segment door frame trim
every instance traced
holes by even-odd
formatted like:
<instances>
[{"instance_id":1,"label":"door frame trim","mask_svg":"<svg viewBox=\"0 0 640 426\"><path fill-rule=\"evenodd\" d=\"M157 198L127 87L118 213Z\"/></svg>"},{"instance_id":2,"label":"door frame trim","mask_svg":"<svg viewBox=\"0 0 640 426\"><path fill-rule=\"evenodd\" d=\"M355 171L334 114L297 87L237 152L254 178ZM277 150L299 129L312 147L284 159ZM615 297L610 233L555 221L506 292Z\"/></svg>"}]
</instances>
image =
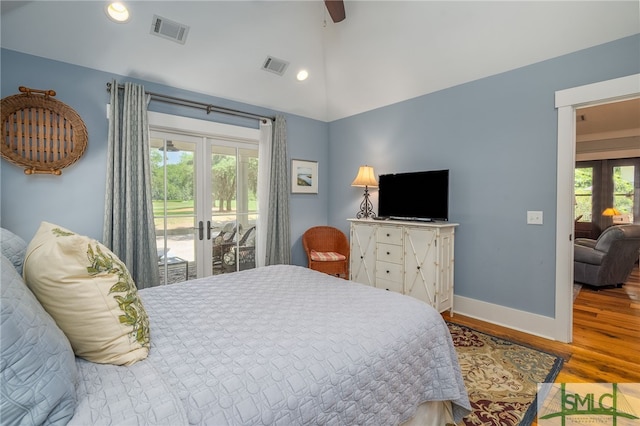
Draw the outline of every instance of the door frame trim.
<instances>
[{"instance_id":1,"label":"door frame trim","mask_svg":"<svg viewBox=\"0 0 640 426\"><path fill-rule=\"evenodd\" d=\"M574 180L576 132L575 112L578 107L612 102L640 96L640 73L628 76L567 89L555 92L555 105L558 111L557 166L556 242L555 307L555 317L554 338L562 342L571 342L573 335L573 299L572 295L573 271L573 241L574 227L573 218Z\"/></svg>"},{"instance_id":2,"label":"door frame trim","mask_svg":"<svg viewBox=\"0 0 640 426\"><path fill-rule=\"evenodd\" d=\"M195 132L198 136L205 136L213 138L218 138L222 137L233 140L245 140L249 142L256 142L260 140L260 130L256 129L226 124L197 119L175 115L155 112L148 112L148 122L149 126L157 130L176 131L187 134L191 134Z\"/></svg>"}]
</instances>

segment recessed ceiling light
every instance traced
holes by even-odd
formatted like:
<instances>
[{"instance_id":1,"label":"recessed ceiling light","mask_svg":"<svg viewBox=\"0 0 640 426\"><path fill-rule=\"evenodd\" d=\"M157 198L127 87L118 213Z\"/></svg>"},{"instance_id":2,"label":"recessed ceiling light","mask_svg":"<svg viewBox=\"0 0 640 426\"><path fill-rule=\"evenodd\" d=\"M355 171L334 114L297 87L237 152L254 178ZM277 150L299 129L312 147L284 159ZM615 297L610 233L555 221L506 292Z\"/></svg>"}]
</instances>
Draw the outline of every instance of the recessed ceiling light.
<instances>
[{"instance_id":1,"label":"recessed ceiling light","mask_svg":"<svg viewBox=\"0 0 640 426\"><path fill-rule=\"evenodd\" d=\"M308 71L303 69L299 71L296 77L298 81L303 81L307 79L309 74L308 75Z\"/></svg>"},{"instance_id":2,"label":"recessed ceiling light","mask_svg":"<svg viewBox=\"0 0 640 426\"><path fill-rule=\"evenodd\" d=\"M114 2L109 4L106 8L106 12L108 17L112 20L119 23L123 23L129 20L129 11L123 3L119 2Z\"/></svg>"}]
</instances>

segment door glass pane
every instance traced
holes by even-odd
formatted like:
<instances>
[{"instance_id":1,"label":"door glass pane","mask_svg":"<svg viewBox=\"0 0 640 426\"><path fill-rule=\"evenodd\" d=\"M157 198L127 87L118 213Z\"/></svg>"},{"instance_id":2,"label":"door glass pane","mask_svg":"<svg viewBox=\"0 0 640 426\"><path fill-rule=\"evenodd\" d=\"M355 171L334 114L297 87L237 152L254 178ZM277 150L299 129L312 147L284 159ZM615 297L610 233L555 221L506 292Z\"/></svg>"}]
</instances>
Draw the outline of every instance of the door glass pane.
<instances>
[{"instance_id":1,"label":"door glass pane","mask_svg":"<svg viewBox=\"0 0 640 426\"><path fill-rule=\"evenodd\" d=\"M195 169L194 154L196 144L178 139L150 138L150 147L152 182L152 193L158 252L158 264L162 284L175 283L196 277L195 250L196 230Z\"/></svg>"},{"instance_id":2,"label":"door glass pane","mask_svg":"<svg viewBox=\"0 0 640 426\"><path fill-rule=\"evenodd\" d=\"M575 220L578 222L592 222L593 198L593 168L590 167L575 168Z\"/></svg>"},{"instance_id":3,"label":"door glass pane","mask_svg":"<svg viewBox=\"0 0 640 426\"><path fill-rule=\"evenodd\" d=\"M634 176L635 168L632 164L628 166L617 166L613 167L613 206L620 214L612 217L613 223L634 223L634 183Z\"/></svg>"},{"instance_id":4,"label":"door glass pane","mask_svg":"<svg viewBox=\"0 0 640 426\"><path fill-rule=\"evenodd\" d=\"M212 145L212 171L211 178L212 200L211 212L212 234L212 265L214 274L233 272L255 267L255 248L257 209L257 149L240 148L228 146Z\"/></svg>"}]
</instances>

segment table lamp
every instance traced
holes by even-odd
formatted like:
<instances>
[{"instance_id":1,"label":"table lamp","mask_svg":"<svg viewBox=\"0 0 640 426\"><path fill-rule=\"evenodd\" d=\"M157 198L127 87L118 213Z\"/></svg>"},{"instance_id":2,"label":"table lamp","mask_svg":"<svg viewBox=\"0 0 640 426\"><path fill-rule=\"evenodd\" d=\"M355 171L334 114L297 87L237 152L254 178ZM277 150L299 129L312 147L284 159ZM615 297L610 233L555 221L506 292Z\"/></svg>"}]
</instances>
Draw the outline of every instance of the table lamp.
<instances>
[{"instance_id":1,"label":"table lamp","mask_svg":"<svg viewBox=\"0 0 640 426\"><path fill-rule=\"evenodd\" d=\"M378 187L378 183L375 177L373 167L365 165L360 167L358 173L351 186L358 187L364 187L364 198L360 206L360 210L356 216L358 219L362 218L366 219L375 217L375 214L373 210L373 206L369 198L368 187L376 188Z\"/></svg>"},{"instance_id":2,"label":"table lamp","mask_svg":"<svg viewBox=\"0 0 640 426\"><path fill-rule=\"evenodd\" d=\"M612 217L613 216L617 216L621 214L621 212L615 208L613 207L608 207L610 208L606 208L602 213L602 216Z\"/></svg>"}]
</instances>

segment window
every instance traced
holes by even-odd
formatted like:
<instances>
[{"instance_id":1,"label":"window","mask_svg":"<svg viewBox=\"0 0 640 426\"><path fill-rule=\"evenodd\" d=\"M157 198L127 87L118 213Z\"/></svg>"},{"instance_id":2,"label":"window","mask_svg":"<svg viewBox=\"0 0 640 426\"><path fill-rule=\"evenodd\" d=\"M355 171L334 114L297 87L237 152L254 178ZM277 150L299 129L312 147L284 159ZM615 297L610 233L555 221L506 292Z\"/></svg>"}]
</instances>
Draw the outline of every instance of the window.
<instances>
[{"instance_id":1,"label":"window","mask_svg":"<svg viewBox=\"0 0 640 426\"><path fill-rule=\"evenodd\" d=\"M637 216L634 211L634 205L638 205L637 198L637 194L638 180L636 176L638 167L633 165L614 165L612 170L613 186L613 201L612 206L621 214L613 217L613 223L634 223Z\"/></svg>"},{"instance_id":2,"label":"window","mask_svg":"<svg viewBox=\"0 0 640 426\"><path fill-rule=\"evenodd\" d=\"M577 222L592 222L593 200L593 180L594 166L578 166L575 170L575 217Z\"/></svg>"},{"instance_id":3,"label":"window","mask_svg":"<svg viewBox=\"0 0 640 426\"><path fill-rule=\"evenodd\" d=\"M614 224L640 223L640 158L634 158L601 160L576 163L574 179L576 233L576 237L598 238L601 231ZM602 215L608 208L614 208L619 213L612 216Z\"/></svg>"}]
</instances>

